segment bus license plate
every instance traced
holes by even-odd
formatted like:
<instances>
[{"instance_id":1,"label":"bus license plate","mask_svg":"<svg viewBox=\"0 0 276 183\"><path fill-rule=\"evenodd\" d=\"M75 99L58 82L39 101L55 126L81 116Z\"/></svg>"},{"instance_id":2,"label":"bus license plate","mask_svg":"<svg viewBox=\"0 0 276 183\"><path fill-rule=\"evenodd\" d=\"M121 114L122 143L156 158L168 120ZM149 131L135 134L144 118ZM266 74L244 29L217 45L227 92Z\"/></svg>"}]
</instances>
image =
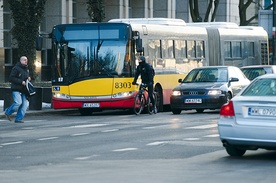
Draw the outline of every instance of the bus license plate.
<instances>
[{"instance_id":1,"label":"bus license plate","mask_svg":"<svg viewBox=\"0 0 276 183\"><path fill-rule=\"evenodd\" d=\"M100 104L98 103L83 103L83 108L96 108L100 107Z\"/></svg>"},{"instance_id":2,"label":"bus license plate","mask_svg":"<svg viewBox=\"0 0 276 183\"><path fill-rule=\"evenodd\" d=\"M186 98L185 103L202 103L202 99L187 99Z\"/></svg>"},{"instance_id":3,"label":"bus license plate","mask_svg":"<svg viewBox=\"0 0 276 183\"><path fill-rule=\"evenodd\" d=\"M276 109L262 108L248 108L248 115L251 116L257 115L260 116L276 116Z\"/></svg>"}]
</instances>

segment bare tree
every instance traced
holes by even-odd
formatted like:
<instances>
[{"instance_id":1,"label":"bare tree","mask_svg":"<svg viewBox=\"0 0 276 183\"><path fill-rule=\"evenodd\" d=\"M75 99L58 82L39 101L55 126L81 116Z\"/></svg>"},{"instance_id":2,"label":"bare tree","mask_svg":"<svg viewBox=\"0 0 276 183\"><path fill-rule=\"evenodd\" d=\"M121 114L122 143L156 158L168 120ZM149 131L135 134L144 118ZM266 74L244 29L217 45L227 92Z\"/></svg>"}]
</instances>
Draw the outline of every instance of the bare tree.
<instances>
[{"instance_id":1,"label":"bare tree","mask_svg":"<svg viewBox=\"0 0 276 183\"><path fill-rule=\"evenodd\" d=\"M87 0L87 8L88 14L92 21L93 22L102 22L104 20L105 16L104 9L103 0Z\"/></svg>"},{"instance_id":2,"label":"bare tree","mask_svg":"<svg viewBox=\"0 0 276 183\"><path fill-rule=\"evenodd\" d=\"M257 4L257 5L261 10L262 6L260 3L260 0L239 0L239 8L240 24L241 26L245 26L250 24L253 20L258 18L258 14L256 14L251 17L247 19L247 13L246 15L247 10L251 4ZM272 8L273 4L270 4L269 6L264 9L268 9L267 10ZM274 3L274 0L273 1Z\"/></svg>"},{"instance_id":3,"label":"bare tree","mask_svg":"<svg viewBox=\"0 0 276 183\"><path fill-rule=\"evenodd\" d=\"M212 13L211 17L211 21L212 23L215 19L216 14L219 3L219 0L208 0L208 6L205 15L204 22L208 22L210 14ZM202 22L202 17L199 15L198 0L189 0L189 6L192 19L193 22ZM213 9L215 10L211 11L213 7L215 8Z\"/></svg>"}]
</instances>

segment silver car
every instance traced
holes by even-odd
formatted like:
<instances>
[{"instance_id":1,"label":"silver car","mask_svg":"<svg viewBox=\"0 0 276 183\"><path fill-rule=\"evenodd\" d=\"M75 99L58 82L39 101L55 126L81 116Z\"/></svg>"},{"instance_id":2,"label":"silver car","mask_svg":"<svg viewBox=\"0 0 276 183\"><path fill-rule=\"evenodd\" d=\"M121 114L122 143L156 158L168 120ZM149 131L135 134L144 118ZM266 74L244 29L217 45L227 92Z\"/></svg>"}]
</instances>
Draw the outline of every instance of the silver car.
<instances>
[{"instance_id":1,"label":"silver car","mask_svg":"<svg viewBox=\"0 0 276 183\"><path fill-rule=\"evenodd\" d=\"M270 150L276 150L276 74L267 74L259 77L254 80L237 95L226 104L221 107L220 112L220 117L218 123L218 129L221 141L227 152L231 156L243 156L247 150L256 150L259 148Z\"/></svg>"}]
</instances>

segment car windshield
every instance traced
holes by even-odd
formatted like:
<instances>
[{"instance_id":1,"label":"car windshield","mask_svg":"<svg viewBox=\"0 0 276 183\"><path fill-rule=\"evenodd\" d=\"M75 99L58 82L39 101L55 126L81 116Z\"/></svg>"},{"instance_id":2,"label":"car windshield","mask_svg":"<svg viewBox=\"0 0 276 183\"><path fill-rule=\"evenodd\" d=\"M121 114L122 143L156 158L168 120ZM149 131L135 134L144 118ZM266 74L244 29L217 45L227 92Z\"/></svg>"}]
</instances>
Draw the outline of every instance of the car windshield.
<instances>
[{"instance_id":1,"label":"car windshield","mask_svg":"<svg viewBox=\"0 0 276 183\"><path fill-rule=\"evenodd\" d=\"M241 95L244 96L276 96L276 79L272 78L263 78L254 81L245 89Z\"/></svg>"},{"instance_id":2,"label":"car windshield","mask_svg":"<svg viewBox=\"0 0 276 183\"><path fill-rule=\"evenodd\" d=\"M202 82L227 82L228 80L228 75L227 68L204 68L200 69L195 69L188 73L188 75L184 78L183 83L187 83Z\"/></svg>"}]
</instances>

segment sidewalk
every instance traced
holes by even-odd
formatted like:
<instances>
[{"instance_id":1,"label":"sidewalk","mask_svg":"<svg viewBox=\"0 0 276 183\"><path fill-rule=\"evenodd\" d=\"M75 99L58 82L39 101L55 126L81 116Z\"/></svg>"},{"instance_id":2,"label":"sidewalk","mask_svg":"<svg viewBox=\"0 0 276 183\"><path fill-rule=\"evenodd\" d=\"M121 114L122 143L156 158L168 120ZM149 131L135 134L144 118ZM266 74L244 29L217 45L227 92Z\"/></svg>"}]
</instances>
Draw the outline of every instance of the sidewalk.
<instances>
[{"instance_id":1,"label":"sidewalk","mask_svg":"<svg viewBox=\"0 0 276 183\"><path fill-rule=\"evenodd\" d=\"M28 114L33 113L50 112L52 112L56 111L52 108L51 107L51 103L42 103L42 110L31 110L27 109L26 113ZM0 100L0 119L3 118L5 118L4 104L4 100Z\"/></svg>"}]
</instances>

